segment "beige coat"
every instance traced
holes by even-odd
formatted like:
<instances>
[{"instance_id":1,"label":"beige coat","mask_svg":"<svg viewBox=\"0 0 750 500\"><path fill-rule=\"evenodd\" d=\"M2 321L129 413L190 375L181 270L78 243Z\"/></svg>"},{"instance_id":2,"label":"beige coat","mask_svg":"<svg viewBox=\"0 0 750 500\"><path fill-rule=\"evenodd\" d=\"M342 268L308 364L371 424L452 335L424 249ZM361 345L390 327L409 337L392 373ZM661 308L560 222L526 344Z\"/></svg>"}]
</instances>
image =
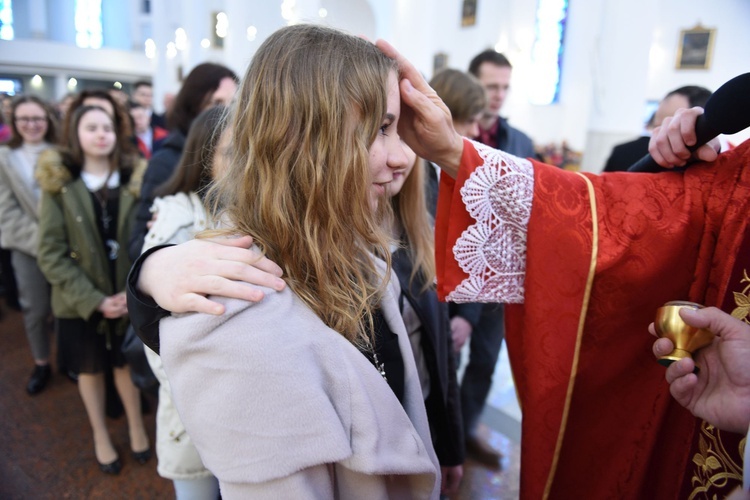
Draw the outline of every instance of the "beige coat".
<instances>
[{"instance_id":1,"label":"beige coat","mask_svg":"<svg viewBox=\"0 0 750 500\"><path fill-rule=\"evenodd\" d=\"M32 190L31 186L23 177L14 163L14 151L3 145L0 149L0 247L20 251L31 256L37 256L38 236L38 201Z\"/></svg>"},{"instance_id":2,"label":"beige coat","mask_svg":"<svg viewBox=\"0 0 750 500\"><path fill-rule=\"evenodd\" d=\"M265 288L266 298L257 304L230 299L217 299L227 306L225 315L186 314L165 318L160 323L161 353L178 411L206 466L219 478L223 498L277 499L282 498L402 499L438 498L440 485L439 466L431 442L418 375L408 338L396 302L398 282L393 279L381 306L390 329L398 335L405 369L405 392L403 408L375 367L345 338L329 328L287 288L281 293Z\"/></svg>"}]
</instances>

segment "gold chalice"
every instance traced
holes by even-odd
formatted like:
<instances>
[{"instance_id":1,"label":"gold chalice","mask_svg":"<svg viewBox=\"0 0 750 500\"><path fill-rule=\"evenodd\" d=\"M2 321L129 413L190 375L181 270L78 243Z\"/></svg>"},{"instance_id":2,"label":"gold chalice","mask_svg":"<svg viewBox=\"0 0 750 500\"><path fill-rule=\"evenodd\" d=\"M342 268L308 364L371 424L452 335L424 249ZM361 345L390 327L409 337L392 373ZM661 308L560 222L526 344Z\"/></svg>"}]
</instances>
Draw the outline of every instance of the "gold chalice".
<instances>
[{"instance_id":1,"label":"gold chalice","mask_svg":"<svg viewBox=\"0 0 750 500\"><path fill-rule=\"evenodd\" d=\"M654 324L657 335L671 340L675 347L673 351L666 355L659 358L659 363L666 366L683 358L690 357L699 349L712 343L715 334L705 329L697 328L687 325L679 315L680 308L702 309L702 305L686 301L671 301L657 309L656 318Z\"/></svg>"}]
</instances>

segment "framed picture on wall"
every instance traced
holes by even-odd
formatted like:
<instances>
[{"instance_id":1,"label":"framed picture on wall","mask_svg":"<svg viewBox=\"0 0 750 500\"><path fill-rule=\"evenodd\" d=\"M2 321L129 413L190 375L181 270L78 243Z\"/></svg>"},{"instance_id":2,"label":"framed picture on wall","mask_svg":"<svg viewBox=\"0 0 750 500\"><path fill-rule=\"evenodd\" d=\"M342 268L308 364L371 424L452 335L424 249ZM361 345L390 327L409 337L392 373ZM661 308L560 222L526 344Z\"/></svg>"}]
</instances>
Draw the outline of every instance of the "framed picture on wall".
<instances>
[{"instance_id":1,"label":"framed picture on wall","mask_svg":"<svg viewBox=\"0 0 750 500\"><path fill-rule=\"evenodd\" d=\"M476 20L477 0L463 0L462 7L461 27L472 26L476 24Z\"/></svg>"},{"instance_id":2,"label":"framed picture on wall","mask_svg":"<svg viewBox=\"0 0 750 500\"><path fill-rule=\"evenodd\" d=\"M716 32L716 29L709 29L698 25L694 28L681 31L678 49L676 69L707 69L710 67L711 59Z\"/></svg>"}]
</instances>

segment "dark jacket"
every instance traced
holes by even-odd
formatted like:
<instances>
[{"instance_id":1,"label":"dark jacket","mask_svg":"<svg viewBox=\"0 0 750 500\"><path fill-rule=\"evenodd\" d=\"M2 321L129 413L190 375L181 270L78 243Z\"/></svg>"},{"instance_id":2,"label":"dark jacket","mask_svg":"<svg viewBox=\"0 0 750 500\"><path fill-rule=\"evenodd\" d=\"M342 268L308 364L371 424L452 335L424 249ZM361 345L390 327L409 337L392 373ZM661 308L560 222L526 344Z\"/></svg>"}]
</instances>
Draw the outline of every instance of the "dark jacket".
<instances>
[{"instance_id":1,"label":"dark jacket","mask_svg":"<svg viewBox=\"0 0 750 500\"><path fill-rule=\"evenodd\" d=\"M627 171L629 167L633 165L643 157L648 154L648 145L651 137L643 136L632 141L616 145L613 149L605 165L604 172Z\"/></svg>"},{"instance_id":2,"label":"dark jacket","mask_svg":"<svg viewBox=\"0 0 750 500\"><path fill-rule=\"evenodd\" d=\"M122 290L131 262L125 251L119 251L116 263L116 282L111 282L108 263L96 221L94 208L90 193L80 176L74 178L55 150L47 150L40 156L37 173L37 178L43 191L40 212L40 237L38 257L39 266L52 286L52 308L56 317L89 319L104 298ZM133 215L145 162L130 175L129 182L121 187L120 193L117 226L118 240L124 244L132 226Z\"/></svg>"},{"instance_id":3,"label":"dark jacket","mask_svg":"<svg viewBox=\"0 0 750 500\"><path fill-rule=\"evenodd\" d=\"M421 347L425 356L431 384L430 394L425 402L434 447L441 466L453 466L462 464L464 460L464 436L458 383L449 322L447 304L439 302L435 290L431 288L423 291L424 281L417 276L410 284L412 264L407 248L400 248L392 254L392 266L399 280L403 297L415 311L422 325Z\"/></svg>"},{"instance_id":4,"label":"dark jacket","mask_svg":"<svg viewBox=\"0 0 750 500\"><path fill-rule=\"evenodd\" d=\"M536 158L536 154L532 140L523 132L509 125L507 119L498 116L498 131L497 144L494 145L490 144L489 145L512 155L522 158Z\"/></svg>"},{"instance_id":5,"label":"dark jacket","mask_svg":"<svg viewBox=\"0 0 750 500\"><path fill-rule=\"evenodd\" d=\"M128 246L128 253L133 262L140 255L144 239L148 231L147 224L152 218L150 209L154 199L153 194L154 190L171 176L179 162L184 148L186 137L180 130L174 130L166 139L159 150L155 152L149 162L143 180L141 191L141 198L137 210L135 221Z\"/></svg>"}]
</instances>

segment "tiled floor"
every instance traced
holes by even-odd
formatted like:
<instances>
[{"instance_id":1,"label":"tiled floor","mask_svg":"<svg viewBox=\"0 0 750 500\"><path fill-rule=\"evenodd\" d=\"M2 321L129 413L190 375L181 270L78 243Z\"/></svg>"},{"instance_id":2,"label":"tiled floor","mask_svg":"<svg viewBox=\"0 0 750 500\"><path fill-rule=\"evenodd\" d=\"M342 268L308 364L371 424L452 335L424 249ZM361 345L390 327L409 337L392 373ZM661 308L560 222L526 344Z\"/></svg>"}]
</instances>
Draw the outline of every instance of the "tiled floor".
<instances>
[{"instance_id":1,"label":"tiled floor","mask_svg":"<svg viewBox=\"0 0 750 500\"><path fill-rule=\"evenodd\" d=\"M109 420L109 428L125 466L119 476L108 476L99 471L95 462L90 428L75 384L55 372L48 389L34 397L27 396L24 386L33 366L23 331L20 313L8 309L0 299L0 321L0 499L166 499L174 497L171 482L157 476L155 459L143 466L130 459L125 418ZM519 447L517 442L484 425L480 430L504 456L502 471L491 471L471 461L467 463L461 491L453 500L486 499L513 499L518 497ZM145 419L153 443L154 429L154 415L152 411ZM498 398L496 387L506 387L506 382L496 381L491 398Z\"/></svg>"}]
</instances>

